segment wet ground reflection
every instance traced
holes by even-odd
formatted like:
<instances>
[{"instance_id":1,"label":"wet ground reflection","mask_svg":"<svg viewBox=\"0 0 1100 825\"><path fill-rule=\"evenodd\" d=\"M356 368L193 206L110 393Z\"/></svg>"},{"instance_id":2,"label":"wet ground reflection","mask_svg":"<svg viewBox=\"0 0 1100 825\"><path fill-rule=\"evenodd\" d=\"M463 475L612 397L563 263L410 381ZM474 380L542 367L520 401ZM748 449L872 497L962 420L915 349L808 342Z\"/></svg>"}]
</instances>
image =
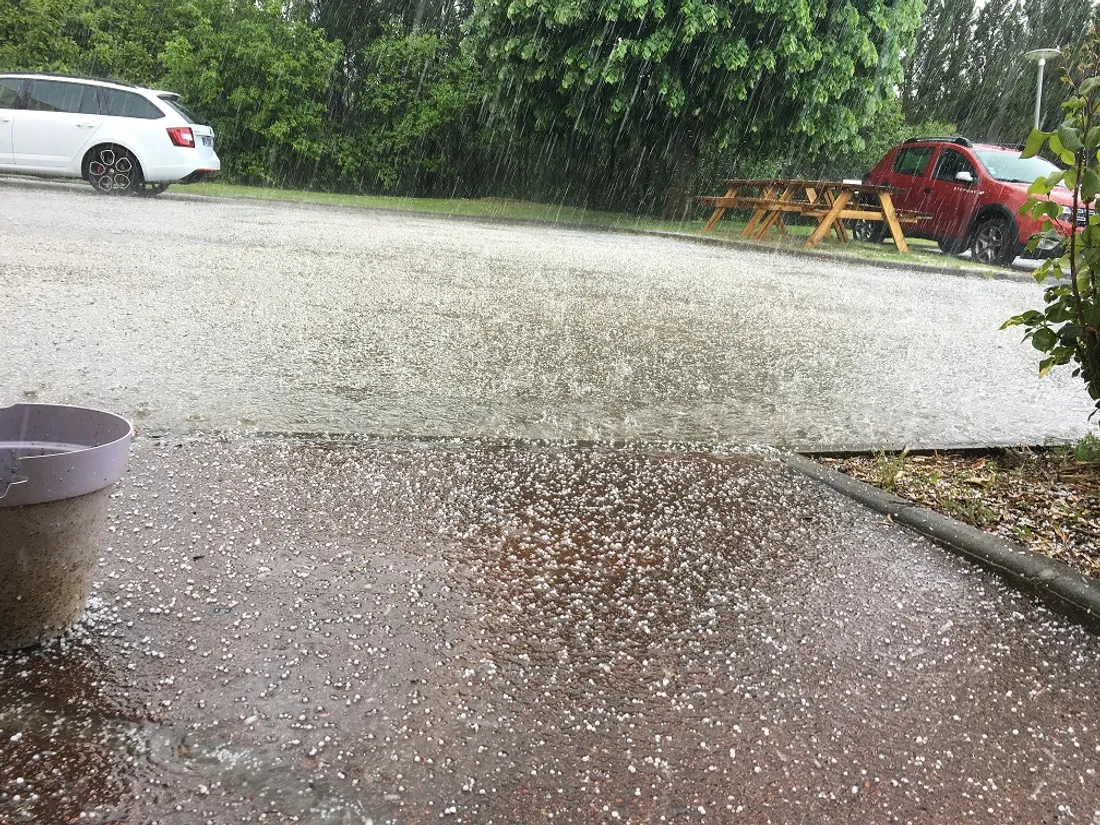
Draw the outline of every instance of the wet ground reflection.
<instances>
[{"instance_id":1,"label":"wet ground reflection","mask_svg":"<svg viewBox=\"0 0 1100 825\"><path fill-rule=\"evenodd\" d=\"M1090 712L1100 694L1098 640L927 543L763 457L584 449L556 445L383 443L336 447L225 440L139 441L119 494L93 606L77 635L42 652L0 658L0 818L61 822L76 818L171 824L299 821L321 823L528 822L552 818L580 823L862 821L1060 822L1059 806L1079 812L1095 806L1097 731ZM52 749L62 756L35 770Z\"/></svg>"},{"instance_id":2,"label":"wet ground reflection","mask_svg":"<svg viewBox=\"0 0 1100 825\"><path fill-rule=\"evenodd\" d=\"M13 822L78 822L82 812L95 808L109 813L132 791L132 777L142 710L130 706L109 663L100 652L98 641L92 635L79 633L51 647L50 654L35 652L0 654L3 665L0 692L0 776L0 818L6 809ZM122 821L110 816L106 821Z\"/></svg>"}]
</instances>

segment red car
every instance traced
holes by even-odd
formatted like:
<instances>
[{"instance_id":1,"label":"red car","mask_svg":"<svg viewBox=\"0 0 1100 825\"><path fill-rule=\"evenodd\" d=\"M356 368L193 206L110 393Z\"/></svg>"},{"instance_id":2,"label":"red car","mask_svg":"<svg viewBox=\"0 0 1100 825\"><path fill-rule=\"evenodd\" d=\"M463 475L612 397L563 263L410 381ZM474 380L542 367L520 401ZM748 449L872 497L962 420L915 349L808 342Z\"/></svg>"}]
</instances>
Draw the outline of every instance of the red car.
<instances>
[{"instance_id":1,"label":"red car","mask_svg":"<svg viewBox=\"0 0 1100 825\"><path fill-rule=\"evenodd\" d=\"M1008 265L1023 251L1028 238L1043 231L1040 221L1018 212L1028 197L1026 189L1038 177L1057 171L1057 167L1040 157L1021 158L1019 149L973 143L965 138L918 138L910 139L891 149L866 177L865 182L897 189L892 199L896 208L926 213L929 217L905 226L906 235L935 240L946 254L957 254L969 247L975 260L990 264ZM1058 185L1049 198L1065 207L1055 225L1062 237L1071 232L1072 192ZM879 243L885 235L885 224L865 222L855 226L855 238ZM1043 239L1038 250L1028 256L1048 257L1061 253L1061 244ZM1082 212L1078 223L1086 223Z\"/></svg>"}]
</instances>

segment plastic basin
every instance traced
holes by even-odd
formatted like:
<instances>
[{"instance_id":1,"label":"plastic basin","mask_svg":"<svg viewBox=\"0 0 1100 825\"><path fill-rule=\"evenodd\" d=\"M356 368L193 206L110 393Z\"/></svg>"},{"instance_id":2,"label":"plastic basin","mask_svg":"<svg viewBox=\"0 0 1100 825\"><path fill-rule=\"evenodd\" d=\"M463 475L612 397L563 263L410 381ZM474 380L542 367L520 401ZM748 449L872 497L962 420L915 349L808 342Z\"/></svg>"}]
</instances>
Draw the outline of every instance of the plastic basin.
<instances>
[{"instance_id":1,"label":"plastic basin","mask_svg":"<svg viewBox=\"0 0 1100 825\"><path fill-rule=\"evenodd\" d=\"M110 490L124 473L134 430L129 422L117 415L89 408L46 404L17 404L0 410L0 650L12 650L44 642L68 630L83 615L92 584L93 571L104 541Z\"/></svg>"}]
</instances>

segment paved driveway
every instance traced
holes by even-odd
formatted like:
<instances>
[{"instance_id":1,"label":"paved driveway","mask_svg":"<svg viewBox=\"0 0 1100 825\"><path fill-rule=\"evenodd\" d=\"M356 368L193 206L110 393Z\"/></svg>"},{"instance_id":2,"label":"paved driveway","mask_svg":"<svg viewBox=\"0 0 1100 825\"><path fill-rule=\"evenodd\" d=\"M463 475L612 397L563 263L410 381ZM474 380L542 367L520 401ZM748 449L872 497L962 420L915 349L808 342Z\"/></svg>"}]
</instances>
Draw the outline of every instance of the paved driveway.
<instances>
[{"instance_id":1,"label":"paved driveway","mask_svg":"<svg viewBox=\"0 0 1100 825\"><path fill-rule=\"evenodd\" d=\"M0 655L0 821L354 825L448 821L474 823L1078 823L1100 819L1100 640L926 541L787 468L768 451L729 453L732 445L1023 440L1078 432L1089 407L1072 381L1033 381L1030 351L991 329L1036 297L1033 286L831 265L664 240L236 202L101 200L62 189L0 185L0 263L14 303L0 331L11 365L0 376L4 397L94 403L137 417L142 433L117 493L88 615L72 634L42 650ZM512 437L626 439L616 450ZM335 442L287 437L285 430L359 432ZM704 441L706 449L641 441Z\"/></svg>"},{"instance_id":2,"label":"paved driveway","mask_svg":"<svg viewBox=\"0 0 1100 825\"><path fill-rule=\"evenodd\" d=\"M246 441L142 439L115 502L110 539L87 620L73 637L43 653L0 657L0 821L157 823L165 825L260 823L626 823L1087 823L1100 814L1100 639L1064 622L929 543L768 458L460 444L339 447Z\"/></svg>"},{"instance_id":3,"label":"paved driveway","mask_svg":"<svg viewBox=\"0 0 1100 825\"><path fill-rule=\"evenodd\" d=\"M94 403L133 417L149 429L243 430L574 439L647 439L798 448L1038 443L1083 435L1091 406L1082 387L1065 372L1039 381L1035 351L1015 331L997 331L1004 318L1041 302L1036 284L837 264L784 254L744 251L665 239L249 201L102 199L81 190L0 183L0 266L7 289L0 342L7 368L0 374L0 398Z\"/></svg>"}]
</instances>

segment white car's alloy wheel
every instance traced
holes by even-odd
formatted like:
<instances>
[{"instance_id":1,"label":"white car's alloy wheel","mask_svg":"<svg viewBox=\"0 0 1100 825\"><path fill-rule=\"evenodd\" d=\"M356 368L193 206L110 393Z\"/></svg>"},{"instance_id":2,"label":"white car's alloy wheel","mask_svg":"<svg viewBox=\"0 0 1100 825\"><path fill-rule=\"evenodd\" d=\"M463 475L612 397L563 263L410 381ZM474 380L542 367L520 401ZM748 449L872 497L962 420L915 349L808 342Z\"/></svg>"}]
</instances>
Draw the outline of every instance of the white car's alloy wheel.
<instances>
[{"instance_id":1,"label":"white car's alloy wheel","mask_svg":"<svg viewBox=\"0 0 1100 825\"><path fill-rule=\"evenodd\" d=\"M104 146L96 149L88 165L88 178L93 187L100 193L109 194L129 194L139 186L140 171L135 159L126 149L114 146Z\"/></svg>"}]
</instances>

